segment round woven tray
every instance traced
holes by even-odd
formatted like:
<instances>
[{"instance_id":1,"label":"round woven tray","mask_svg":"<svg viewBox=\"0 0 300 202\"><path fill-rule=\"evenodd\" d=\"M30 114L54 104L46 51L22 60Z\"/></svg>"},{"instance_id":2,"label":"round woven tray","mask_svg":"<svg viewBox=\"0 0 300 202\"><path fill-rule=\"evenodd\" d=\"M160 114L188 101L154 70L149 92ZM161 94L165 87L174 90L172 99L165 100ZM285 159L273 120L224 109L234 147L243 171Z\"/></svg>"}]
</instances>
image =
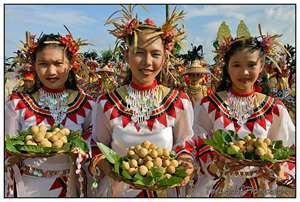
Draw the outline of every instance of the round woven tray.
<instances>
[{"instance_id":1,"label":"round woven tray","mask_svg":"<svg viewBox=\"0 0 300 202\"><path fill-rule=\"evenodd\" d=\"M44 158L48 157L57 156L63 155L70 154L70 152L62 152L64 151L60 152L46 153L40 154L42 153L15 153L8 151L5 152L10 156L14 156L21 159L32 158Z\"/></svg>"},{"instance_id":2,"label":"round woven tray","mask_svg":"<svg viewBox=\"0 0 300 202\"><path fill-rule=\"evenodd\" d=\"M215 150L214 150L216 154L216 160L220 162L220 157L224 159L225 161L223 171L223 176L230 175L238 175L253 176L251 177L258 176L265 176L265 177L273 180L278 178L277 170L280 165L278 164L288 161L288 159L281 160L277 160L277 161L273 163L271 162L260 160L253 160L245 159L243 160L237 159L227 154L223 154ZM246 171L248 170L241 170L249 166L253 167L257 167L257 169L250 171L252 170Z\"/></svg>"},{"instance_id":3,"label":"round woven tray","mask_svg":"<svg viewBox=\"0 0 300 202\"><path fill-rule=\"evenodd\" d=\"M180 187L181 185L179 184L170 186L166 186L162 187L156 185L149 187L151 186L146 186L135 184L129 180L128 179L124 179L122 176L118 176L112 171L111 172L108 176L114 178L115 180L116 176L118 179L116 180L119 180L129 185L133 188L135 189L139 189L153 191L163 190L176 187ZM101 171L105 173L104 165L111 168L110 169L110 170L113 170L113 168L112 164L109 163L105 157L101 157L97 165L101 165L99 167Z\"/></svg>"}]
</instances>

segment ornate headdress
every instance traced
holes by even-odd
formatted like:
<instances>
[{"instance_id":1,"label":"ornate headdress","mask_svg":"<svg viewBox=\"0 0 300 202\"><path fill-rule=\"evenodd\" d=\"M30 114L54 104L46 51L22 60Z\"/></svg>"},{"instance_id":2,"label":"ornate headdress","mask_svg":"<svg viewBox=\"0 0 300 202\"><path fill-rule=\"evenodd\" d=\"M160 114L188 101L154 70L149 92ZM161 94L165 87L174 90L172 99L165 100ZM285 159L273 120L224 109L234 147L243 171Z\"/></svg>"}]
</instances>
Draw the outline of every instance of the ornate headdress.
<instances>
[{"instance_id":1,"label":"ornate headdress","mask_svg":"<svg viewBox=\"0 0 300 202\"><path fill-rule=\"evenodd\" d=\"M185 74L194 73L209 73L209 71L207 67L207 63L204 59L203 54L203 46L201 45L197 46L193 46L193 44L191 44L192 46L192 50L189 50L187 54L183 55L182 56L185 61L186 65L187 63L187 68L185 72Z\"/></svg>"},{"instance_id":2,"label":"ornate headdress","mask_svg":"<svg viewBox=\"0 0 300 202\"><path fill-rule=\"evenodd\" d=\"M217 35L217 39L214 44L216 55L215 59L216 65L222 68L225 64L225 56L228 52L234 45L240 41L249 40L251 41L251 48L259 49L263 52L266 59L265 62L265 71L257 81L256 84L257 90L262 92L266 94L273 95L272 91L276 92L280 92L284 90L287 92L288 90L288 83L284 77L288 78L288 70L286 66L287 62L286 60L290 55L289 51L282 45L278 39L281 35L276 35L262 34L261 27L262 26L258 25L259 33L259 37L252 37L243 21L241 21L237 31L237 38L233 39L230 33L229 28L224 21L220 27ZM274 76L271 75L276 75L276 81L279 85L275 84L277 87L270 90L270 85L273 83L268 80ZM282 97L278 95L280 94L275 93L277 97ZM224 75L223 78L224 81Z\"/></svg>"},{"instance_id":3,"label":"ornate headdress","mask_svg":"<svg viewBox=\"0 0 300 202\"><path fill-rule=\"evenodd\" d=\"M216 50L215 51L216 55L215 59L218 61L215 61L223 66L224 64L224 58L226 54L231 48L231 46L235 43L239 41L248 39L252 38L255 42L255 47L262 49L266 58L271 62L281 71L279 66L278 63L280 59L280 57L284 54L288 54L289 56L289 53L279 41L278 38L282 36L283 35L268 35L270 34L264 35L262 33L260 23L258 26L260 34L260 36L256 37L252 37L246 28L245 27L243 31L242 32L239 24L239 26L237 32L237 36L234 40L230 34L228 27L226 28L227 25L222 23L219 30L218 34L217 39L214 44ZM243 21L242 20L240 24L243 23ZM226 29L229 31L224 31Z\"/></svg>"},{"instance_id":4,"label":"ornate headdress","mask_svg":"<svg viewBox=\"0 0 300 202\"><path fill-rule=\"evenodd\" d=\"M179 20L183 19L184 15L184 11L176 11L176 7L173 11L170 16L161 27L156 26L153 20L148 18L142 22L133 13L134 6L129 5L128 8L121 5L122 9L115 12L108 18L105 24L111 24L116 28L112 30L109 30L111 34L113 34L117 39L116 47L120 47L121 49L126 50L128 46L133 45L135 49L137 46L137 32L144 28L149 28L157 31L153 32L153 37L161 36L164 42L164 47L169 56L173 54L171 53L177 49L180 49L181 44L180 43L184 36L185 31L181 28L178 28L176 22ZM121 15L113 19L112 17L117 14Z\"/></svg>"},{"instance_id":5,"label":"ornate headdress","mask_svg":"<svg viewBox=\"0 0 300 202\"><path fill-rule=\"evenodd\" d=\"M34 54L37 48L38 47L42 44L56 44L60 45L65 46L65 50L69 51L72 57L71 62L71 66L75 73L76 72L80 69L81 58L78 52L80 46L86 45L88 44L85 40L81 40L80 38L76 40L74 39L71 33L66 26L64 26L68 32L67 36L63 36L59 34L55 35L54 34L48 35L49 36L51 36L51 40L45 40L45 36L47 36L47 35L42 35L37 39L36 40L35 35L33 35L28 32L26 32L26 42L20 42L24 45L16 52L15 53L17 54L13 61L21 67L21 68L19 72L22 74L26 72L34 71L33 67L34 59Z\"/></svg>"}]
</instances>

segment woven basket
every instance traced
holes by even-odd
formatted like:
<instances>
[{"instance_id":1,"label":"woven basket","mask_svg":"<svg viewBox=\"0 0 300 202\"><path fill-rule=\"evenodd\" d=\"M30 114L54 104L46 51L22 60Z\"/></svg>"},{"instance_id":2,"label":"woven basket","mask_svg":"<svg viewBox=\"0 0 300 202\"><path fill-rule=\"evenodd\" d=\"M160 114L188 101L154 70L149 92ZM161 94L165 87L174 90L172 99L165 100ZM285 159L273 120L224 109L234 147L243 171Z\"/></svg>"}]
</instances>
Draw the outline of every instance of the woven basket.
<instances>
[{"instance_id":1,"label":"woven basket","mask_svg":"<svg viewBox=\"0 0 300 202\"><path fill-rule=\"evenodd\" d=\"M275 160L277 161L273 163L268 161L258 160L242 159L243 160L235 158L227 154L220 153L220 152L214 149L213 150L217 155L230 161L233 163L243 165L244 167L249 166L255 166L259 167L264 166L271 166L273 164L282 163L287 161L289 159L279 160Z\"/></svg>"},{"instance_id":2,"label":"woven basket","mask_svg":"<svg viewBox=\"0 0 300 202\"><path fill-rule=\"evenodd\" d=\"M116 180L119 180L129 185L134 189L139 189L153 191L163 190L176 187L180 187L182 185L178 184L170 186L165 186L161 187L157 185L150 186L146 186L140 185L135 184L129 180L122 177L123 176L117 176L113 171L107 176L114 178L114 179L119 178ZM105 165L111 168L110 170L113 170L113 165L107 161L107 160L103 155L103 159L102 156L97 164L97 165L101 165L99 167L101 171L105 173L104 168L105 167L100 167L104 165Z\"/></svg>"},{"instance_id":3,"label":"woven basket","mask_svg":"<svg viewBox=\"0 0 300 202\"><path fill-rule=\"evenodd\" d=\"M5 152L8 154L8 155L17 157L21 159L32 158L42 158L47 157L58 156L63 155L70 154L70 152L60 152L46 153L42 154L40 153L15 153L8 151Z\"/></svg>"},{"instance_id":4,"label":"woven basket","mask_svg":"<svg viewBox=\"0 0 300 202\"><path fill-rule=\"evenodd\" d=\"M250 166L254 167L258 167L258 169L254 171L246 172L240 172L245 174L246 175L252 172L255 174L252 176L265 176L266 178L273 179L271 180L277 179L277 175L275 169L275 167L282 163L287 161L289 159L282 160L278 160L274 163L266 161L260 160L254 160L246 159L240 160L242 159L237 159L227 154L220 153L219 151L215 150L214 151L216 155L215 157L218 159L218 157L225 159L225 164L224 164L228 170L222 174L225 175L229 175L233 173L238 173L240 170Z\"/></svg>"}]
</instances>

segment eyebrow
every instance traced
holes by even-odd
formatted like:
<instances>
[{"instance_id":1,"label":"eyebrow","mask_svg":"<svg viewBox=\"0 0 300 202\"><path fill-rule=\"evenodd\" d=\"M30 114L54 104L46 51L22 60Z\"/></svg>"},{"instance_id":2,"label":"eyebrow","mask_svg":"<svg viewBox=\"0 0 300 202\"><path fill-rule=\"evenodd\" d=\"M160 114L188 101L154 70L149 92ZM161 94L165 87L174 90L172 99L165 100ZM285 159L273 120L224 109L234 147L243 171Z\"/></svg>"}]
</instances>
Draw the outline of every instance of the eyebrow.
<instances>
[{"instance_id":1,"label":"eyebrow","mask_svg":"<svg viewBox=\"0 0 300 202\"><path fill-rule=\"evenodd\" d=\"M151 50L151 52L163 52L159 49L153 49L155 50ZM144 51L145 49L146 48L138 47L137 46L137 50L141 50Z\"/></svg>"},{"instance_id":2,"label":"eyebrow","mask_svg":"<svg viewBox=\"0 0 300 202\"><path fill-rule=\"evenodd\" d=\"M38 62L47 62L50 60L40 59L35 60ZM62 59L58 59L54 60L51 59L50 61L57 62L63 62L63 60Z\"/></svg>"}]
</instances>

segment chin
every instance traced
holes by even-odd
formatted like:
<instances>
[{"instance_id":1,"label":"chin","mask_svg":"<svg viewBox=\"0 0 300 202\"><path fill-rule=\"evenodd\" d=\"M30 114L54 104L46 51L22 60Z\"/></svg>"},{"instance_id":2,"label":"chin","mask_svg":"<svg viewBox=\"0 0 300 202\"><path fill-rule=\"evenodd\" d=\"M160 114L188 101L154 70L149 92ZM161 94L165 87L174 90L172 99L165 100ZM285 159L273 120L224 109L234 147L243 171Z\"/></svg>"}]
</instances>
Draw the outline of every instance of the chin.
<instances>
[{"instance_id":1,"label":"chin","mask_svg":"<svg viewBox=\"0 0 300 202\"><path fill-rule=\"evenodd\" d=\"M147 83L151 83L156 79L154 78L150 77L152 78L144 78L140 80L139 81L143 84Z\"/></svg>"},{"instance_id":2,"label":"chin","mask_svg":"<svg viewBox=\"0 0 300 202\"><path fill-rule=\"evenodd\" d=\"M47 88L52 89L57 89L64 88L59 86L61 85L45 85Z\"/></svg>"}]
</instances>

